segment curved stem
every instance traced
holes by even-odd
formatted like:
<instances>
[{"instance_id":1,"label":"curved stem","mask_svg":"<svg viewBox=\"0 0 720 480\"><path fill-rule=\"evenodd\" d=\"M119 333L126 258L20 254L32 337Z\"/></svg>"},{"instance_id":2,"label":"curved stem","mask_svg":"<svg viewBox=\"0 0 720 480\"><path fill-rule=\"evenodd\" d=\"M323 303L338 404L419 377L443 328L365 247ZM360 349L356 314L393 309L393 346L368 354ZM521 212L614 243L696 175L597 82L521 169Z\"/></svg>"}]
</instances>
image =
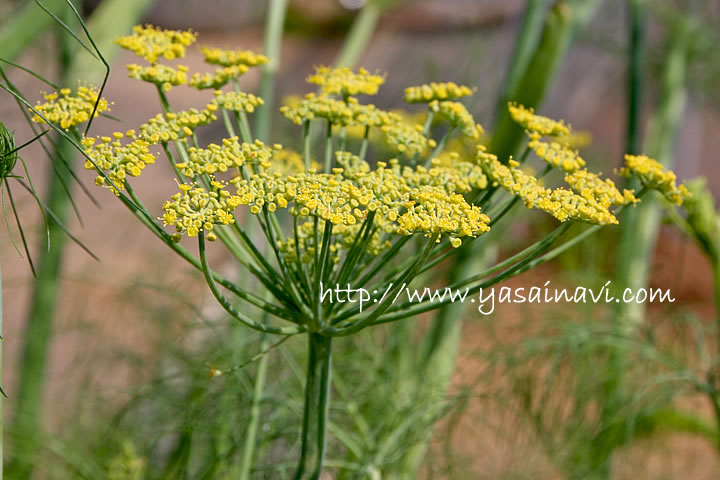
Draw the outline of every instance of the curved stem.
<instances>
[{"instance_id":1,"label":"curved stem","mask_svg":"<svg viewBox=\"0 0 720 480\"><path fill-rule=\"evenodd\" d=\"M258 323L241 313L225 298L219 290L211 272L207 260L205 244L204 231L201 231L198 236L198 241L200 257L202 269L206 282L210 288L213 295L227 313L248 327L262 332L274 334L291 335L301 333L305 331L305 327L299 325L295 327L273 327Z\"/></svg>"}]
</instances>

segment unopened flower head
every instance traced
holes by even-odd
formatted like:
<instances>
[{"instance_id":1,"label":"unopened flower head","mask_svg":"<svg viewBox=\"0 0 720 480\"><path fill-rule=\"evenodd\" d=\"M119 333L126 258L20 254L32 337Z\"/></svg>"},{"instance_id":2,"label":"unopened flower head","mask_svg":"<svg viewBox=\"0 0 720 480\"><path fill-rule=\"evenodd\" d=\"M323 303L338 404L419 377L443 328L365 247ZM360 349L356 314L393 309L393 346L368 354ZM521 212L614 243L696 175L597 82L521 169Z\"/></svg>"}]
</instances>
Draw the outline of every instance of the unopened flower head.
<instances>
[{"instance_id":1,"label":"unopened flower head","mask_svg":"<svg viewBox=\"0 0 720 480\"><path fill-rule=\"evenodd\" d=\"M514 103L510 103L508 107L512 118L518 125L531 132L535 132L543 136L561 136L570 134L570 128L561 121L557 121L550 118L535 114L533 108L527 108L521 105Z\"/></svg>"},{"instance_id":2,"label":"unopened flower head","mask_svg":"<svg viewBox=\"0 0 720 480\"><path fill-rule=\"evenodd\" d=\"M669 201L677 205L682 205L683 199L690 195L685 185L676 185L676 176L674 172L665 169L660 163L653 159L644 155L628 155L625 156L625 166L621 169L620 174L626 178L637 177L645 187L659 192Z\"/></svg>"},{"instance_id":3,"label":"unopened flower head","mask_svg":"<svg viewBox=\"0 0 720 480\"><path fill-rule=\"evenodd\" d=\"M125 49L132 51L137 55L144 58L151 64L156 64L160 57L169 60L185 57L186 47L194 43L197 35L191 31L163 30L150 25L143 26L139 25L133 28L133 34L128 36L119 37L115 41L118 45Z\"/></svg>"},{"instance_id":4,"label":"unopened flower head","mask_svg":"<svg viewBox=\"0 0 720 480\"><path fill-rule=\"evenodd\" d=\"M50 122L58 125L66 130L89 120L97 101L97 108L94 115L96 117L101 113L108 110L108 103L103 97L98 100L99 92L95 87L80 84L74 95L68 87L57 92L44 95L45 102L39 102L34 108ZM40 115L34 114L33 121L37 123L46 123Z\"/></svg>"},{"instance_id":5,"label":"unopened flower head","mask_svg":"<svg viewBox=\"0 0 720 480\"><path fill-rule=\"evenodd\" d=\"M431 82L433 83L405 88L404 100L408 103L429 103L433 101L441 101L452 100L473 94L473 89L463 85L458 85L451 82L445 82L441 83Z\"/></svg>"},{"instance_id":6,"label":"unopened flower head","mask_svg":"<svg viewBox=\"0 0 720 480\"><path fill-rule=\"evenodd\" d=\"M5 126L1 121L0 123L0 182L6 178L12 171L15 165L17 158L17 153L14 151L16 147L14 136Z\"/></svg>"},{"instance_id":7,"label":"unopened flower head","mask_svg":"<svg viewBox=\"0 0 720 480\"><path fill-rule=\"evenodd\" d=\"M705 178L696 178L688 183L688 189L691 195L684 200L684 208L687 212L687 223L702 249L715 261L720 261L720 213L716 210L715 199L709 189Z\"/></svg>"},{"instance_id":8,"label":"unopened flower head","mask_svg":"<svg viewBox=\"0 0 720 480\"><path fill-rule=\"evenodd\" d=\"M207 63L225 67L229 67L241 65L252 67L264 64L268 62L268 58L264 55L250 51L238 50L226 50L218 48L207 48L203 47L201 50Z\"/></svg>"},{"instance_id":9,"label":"unopened flower head","mask_svg":"<svg viewBox=\"0 0 720 480\"><path fill-rule=\"evenodd\" d=\"M385 78L383 75L373 74L361 67L356 73L347 67L334 68L323 66L315 67L315 74L311 75L307 78L308 82L320 86L323 93L327 95L339 95L345 98L349 96L360 95L376 95L380 85L384 84Z\"/></svg>"}]
</instances>

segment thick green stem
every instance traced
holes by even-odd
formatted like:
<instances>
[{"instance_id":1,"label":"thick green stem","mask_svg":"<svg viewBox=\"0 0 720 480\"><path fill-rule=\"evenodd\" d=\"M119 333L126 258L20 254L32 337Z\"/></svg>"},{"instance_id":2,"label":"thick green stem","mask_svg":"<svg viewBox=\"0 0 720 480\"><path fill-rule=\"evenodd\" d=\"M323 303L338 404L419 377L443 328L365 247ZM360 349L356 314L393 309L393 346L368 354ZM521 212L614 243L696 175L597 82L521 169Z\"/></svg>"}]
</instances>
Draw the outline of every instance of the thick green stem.
<instances>
[{"instance_id":1,"label":"thick green stem","mask_svg":"<svg viewBox=\"0 0 720 480\"><path fill-rule=\"evenodd\" d=\"M301 451L300 458L294 478L298 480L316 480L320 478L323 468L326 445L330 395L332 348L332 337L325 336L311 332L308 336L308 360L301 442Z\"/></svg>"},{"instance_id":2,"label":"thick green stem","mask_svg":"<svg viewBox=\"0 0 720 480\"><path fill-rule=\"evenodd\" d=\"M528 64L532 58L543 30L543 22L545 18L545 11L549 1L547 0L527 0L522 24L516 39L510 64L507 70L502 94L500 96L496 111L496 117L501 112L507 108L507 103L515 92Z\"/></svg>"},{"instance_id":3,"label":"thick green stem","mask_svg":"<svg viewBox=\"0 0 720 480\"><path fill-rule=\"evenodd\" d=\"M356 18L341 50L335 62L336 67L351 67L355 64L366 49L369 42L374 32L381 13L381 7L376 0L368 0Z\"/></svg>"},{"instance_id":4,"label":"thick green stem","mask_svg":"<svg viewBox=\"0 0 720 480\"><path fill-rule=\"evenodd\" d=\"M60 224L65 224L69 214L69 204L63 183L69 186L71 178L69 169L74 167L75 147L63 139L59 139L55 156L64 158L68 168L59 168L57 174L51 178L49 194L45 204L54 213L55 219L48 218L48 227L51 241L49 250L43 246L37 266L37 276L34 287L28 321L24 336L20 381L17 390L17 402L15 412L15 429L22 438L22 443L18 445L18 470L14 470L15 478L30 478L34 467L34 458L39 447L38 440L42 418L42 411L47 373L47 365L53 329L54 317L59 291L58 279L60 274L66 237Z\"/></svg>"},{"instance_id":5,"label":"thick green stem","mask_svg":"<svg viewBox=\"0 0 720 480\"><path fill-rule=\"evenodd\" d=\"M558 0L550 10L546 18L544 27L536 48L529 60L521 59L525 66L521 73L514 72L510 83L515 87L503 95L505 100L517 102L528 107L537 107L541 103L557 74L568 52L577 31L587 22L598 2L597 0L577 0L573 2L565 0ZM523 137L524 131L511 118L506 105L500 111L490 149L501 161L506 162L509 157L515 153ZM527 28L535 28L532 22Z\"/></svg>"},{"instance_id":6,"label":"thick green stem","mask_svg":"<svg viewBox=\"0 0 720 480\"><path fill-rule=\"evenodd\" d=\"M628 99L627 120L627 130L626 147L627 153L634 154L640 153L641 141L639 115L641 111L644 80L645 36L646 0L631 0L629 4L630 22L630 43L628 53L628 86L627 95Z\"/></svg>"},{"instance_id":7,"label":"thick green stem","mask_svg":"<svg viewBox=\"0 0 720 480\"><path fill-rule=\"evenodd\" d=\"M662 91L660 103L652 118L647 137L646 151L666 167L671 167L675 137L682 120L686 97L685 82L688 50L687 37L680 26L678 31L674 33L665 63L665 68L662 78ZM654 248L661 219L661 206L651 198L646 198L643 202L630 211L622 226L617 283L619 288L628 288L637 289L647 285L651 258ZM635 303L619 303L617 317L623 329L631 331L641 322L644 314L644 305Z\"/></svg>"},{"instance_id":8,"label":"thick green stem","mask_svg":"<svg viewBox=\"0 0 720 480\"><path fill-rule=\"evenodd\" d=\"M21 52L41 33L52 25L54 21L51 16L46 13L34 2L26 2L23 8L16 11L0 29L0 58L12 61L16 59ZM65 6L65 0L46 0L42 3L50 10L56 12Z\"/></svg>"},{"instance_id":9,"label":"thick green stem","mask_svg":"<svg viewBox=\"0 0 720 480\"><path fill-rule=\"evenodd\" d=\"M263 66L260 90L260 96L264 101L264 105L257 110L256 129L257 138L263 141L267 141L271 126L274 98L275 79L280 63L281 47L283 30L287 8L288 0L270 0L266 19L264 39L264 53L270 60Z\"/></svg>"}]
</instances>

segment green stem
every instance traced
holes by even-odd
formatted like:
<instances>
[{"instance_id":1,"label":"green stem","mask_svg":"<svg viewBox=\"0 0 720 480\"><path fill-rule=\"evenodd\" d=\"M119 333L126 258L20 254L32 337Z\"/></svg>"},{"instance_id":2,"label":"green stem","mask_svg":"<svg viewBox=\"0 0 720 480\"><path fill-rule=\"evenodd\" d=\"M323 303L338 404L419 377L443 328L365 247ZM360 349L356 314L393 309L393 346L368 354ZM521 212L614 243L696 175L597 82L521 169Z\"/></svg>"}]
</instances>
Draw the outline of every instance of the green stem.
<instances>
[{"instance_id":1,"label":"green stem","mask_svg":"<svg viewBox=\"0 0 720 480\"><path fill-rule=\"evenodd\" d=\"M257 441L257 434L260 421L262 398L266 377L269 357L269 353L265 353L259 358L258 362L250 410L250 417L248 423L242 457L241 465L241 469L238 476L239 480L249 480L253 462L255 449ZM263 333L260 344L260 352L267 350L268 346L267 335Z\"/></svg>"},{"instance_id":2,"label":"green stem","mask_svg":"<svg viewBox=\"0 0 720 480\"><path fill-rule=\"evenodd\" d=\"M448 140L456 128L451 126L438 143L428 159L425 162L425 167L428 168L432 165L432 160L438 156L444 149L446 145Z\"/></svg>"},{"instance_id":3,"label":"green stem","mask_svg":"<svg viewBox=\"0 0 720 480\"><path fill-rule=\"evenodd\" d=\"M319 479L323 469L326 446L327 431L330 397L332 346L332 337L324 336L317 333L309 333L308 338L308 354L307 375L305 389L305 398L301 439L301 449L299 462L294 478L296 480L315 480Z\"/></svg>"},{"instance_id":4,"label":"green stem","mask_svg":"<svg viewBox=\"0 0 720 480\"><path fill-rule=\"evenodd\" d=\"M507 108L507 103L515 92L528 64L531 60L536 48L543 30L543 21L545 17L545 11L548 4L548 0L527 0L522 24L515 42L510 64L506 73L506 79L504 83L504 87L497 106L496 115Z\"/></svg>"},{"instance_id":5,"label":"green stem","mask_svg":"<svg viewBox=\"0 0 720 480\"><path fill-rule=\"evenodd\" d=\"M2 367L3 344L4 340L3 335L3 302L2 275L1 266L0 268L0 480L2 480L4 468L3 443L4 434L3 425L3 400L4 392L2 389L3 382Z\"/></svg>"},{"instance_id":6,"label":"green stem","mask_svg":"<svg viewBox=\"0 0 720 480\"><path fill-rule=\"evenodd\" d=\"M363 138L361 143L360 150L358 155L360 159L365 160L365 159L367 152L369 141L369 131L370 127L369 126L365 126L365 128Z\"/></svg>"},{"instance_id":7,"label":"green stem","mask_svg":"<svg viewBox=\"0 0 720 480\"><path fill-rule=\"evenodd\" d=\"M368 0L363 8L354 21L349 33L335 63L336 67L351 67L357 62L359 58L365 50L374 32L381 13L381 7L378 1L374 0Z\"/></svg>"},{"instance_id":8,"label":"green stem","mask_svg":"<svg viewBox=\"0 0 720 480\"><path fill-rule=\"evenodd\" d=\"M311 161L311 147L310 124L311 126L310 120L305 120L303 124L303 138L302 142L303 148L303 157L306 171L310 169Z\"/></svg>"},{"instance_id":9,"label":"green stem","mask_svg":"<svg viewBox=\"0 0 720 480\"><path fill-rule=\"evenodd\" d=\"M324 167L324 173L330 173L332 162L333 139L332 138L332 124L328 119L326 134L325 158Z\"/></svg>"},{"instance_id":10,"label":"green stem","mask_svg":"<svg viewBox=\"0 0 720 480\"><path fill-rule=\"evenodd\" d=\"M713 268L714 300L716 312L716 327L720 333L720 260L715 259L712 263ZM720 432L720 393L712 389L710 396L716 419L717 431ZM719 334L716 355L716 359L720 359L720 336ZM716 446L720 451L720 435L716 442Z\"/></svg>"},{"instance_id":11,"label":"green stem","mask_svg":"<svg viewBox=\"0 0 720 480\"><path fill-rule=\"evenodd\" d=\"M627 153L636 154L640 153L641 141L639 115L642 104L642 94L644 82L645 29L646 8L647 0L631 0L629 4L630 22L630 46L628 54L628 92L627 130L626 147Z\"/></svg>"},{"instance_id":12,"label":"green stem","mask_svg":"<svg viewBox=\"0 0 720 480\"><path fill-rule=\"evenodd\" d=\"M282 37L285 18L287 10L288 0L270 0L266 19L264 41L264 53L270 60L263 66L260 90L260 96L265 103L257 110L256 129L257 138L263 141L267 141L271 126L274 98L275 79L280 63Z\"/></svg>"},{"instance_id":13,"label":"green stem","mask_svg":"<svg viewBox=\"0 0 720 480\"><path fill-rule=\"evenodd\" d=\"M542 32L531 58L523 61L525 66L521 73L515 73L519 78L512 80L513 89L506 92L504 98L508 101L515 101L527 107L537 107L542 101L553 82L569 50L576 33L587 21L597 4L598 0L558 0L548 12ZM489 150L495 154L504 162L516 151L523 137L524 131L512 119L507 108L505 104L500 111L495 130Z\"/></svg>"},{"instance_id":14,"label":"green stem","mask_svg":"<svg viewBox=\"0 0 720 480\"><path fill-rule=\"evenodd\" d=\"M17 478L31 478L36 463L42 422L42 407L44 400L48 360L60 287L59 281L66 237L61 225L67 224L70 203L68 194L71 184L76 152L73 144L62 138L58 138L52 162L64 159L65 164L51 175L46 202L47 209L54 213L54 217L47 220L47 235L51 242L47 249L43 248L37 266L36 275L23 343L22 360L15 413L15 428L22 438L22 443L18 445L18 451L23 453L14 458L13 476ZM63 83L68 83L71 78L71 41L59 29L58 38L60 67ZM72 12L68 9L61 18L67 19Z\"/></svg>"},{"instance_id":15,"label":"green stem","mask_svg":"<svg viewBox=\"0 0 720 480\"><path fill-rule=\"evenodd\" d=\"M12 61L16 59L29 44L33 42L38 35L53 24L53 18L48 15L34 2L26 2L23 8L16 12L14 12L0 30L0 58ZM45 0L44 5L50 10L54 12L65 5L65 0Z\"/></svg>"}]
</instances>

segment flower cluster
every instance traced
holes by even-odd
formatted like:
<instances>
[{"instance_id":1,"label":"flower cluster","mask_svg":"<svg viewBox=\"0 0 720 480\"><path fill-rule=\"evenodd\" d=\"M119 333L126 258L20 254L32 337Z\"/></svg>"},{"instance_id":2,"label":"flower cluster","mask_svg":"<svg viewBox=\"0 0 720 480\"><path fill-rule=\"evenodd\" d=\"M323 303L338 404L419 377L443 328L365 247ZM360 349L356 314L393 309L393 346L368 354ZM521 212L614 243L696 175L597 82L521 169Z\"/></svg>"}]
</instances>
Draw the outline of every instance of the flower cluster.
<instances>
[{"instance_id":1,"label":"flower cluster","mask_svg":"<svg viewBox=\"0 0 720 480\"><path fill-rule=\"evenodd\" d=\"M422 125L405 123L399 116L393 116L392 121L388 124L383 126L382 130L385 135L385 140L389 146L393 147L399 152L411 156L416 154L425 152L428 148L432 148L436 146L436 142L432 139L427 138L423 133L423 129Z\"/></svg>"},{"instance_id":2,"label":"flower cluster","mask_svg":"<svg viewBox=\"0 0 720 480\"><path fill-rule=\"evenodd\" d=\"M201 126L207 125L218 118L212 112L218 108L214 104L210 104L203 110L199 110L192 108L186 111L174 112L169 112L165 114L158 114L146 123L140 126L140 133L142 138L150 143L155 144L162 142L174 141L192 135L195 129Z\"/></svg>"},{"instance_id":3,"label":"flower cluster","mask_svg":"<svg viewBox=\"0 0 720 480\"><path fill-rule=\"evenodd\" d=\"M408 103L429 103L433 101L440 101L451 100L471 95L474 91L466 86L456 84L451 82L439 83L432 82L432 83L419 86L409 87L405 90L404 100Z\"/></svg>"},{"instance_id":4,"label":"flower cluster","mask_svg":"<svg viewBox=\"0 0 720 480\"><path fill-rule=\"evenodd\" d=\"M377 94L379 87L383 84L385 80L384 76L371 74L367 70L360 68L357 72L353 72L350 68L345 67L339 68L333 68L325 66L315 67L315 73L307 78L308 83L319 85L323 93L327 95L339 95L345 98L349 96L360 95L373 95Z\"/></svg>"},{"instance_id":5,"label":"flower cluster","mask_svg":"<svg viewBox=\"0 0 720 480\"><path fill-rule=\"evenodd\" d=\"M222 145L210 144L206 149L193 147L188 148L189 161L176 164L184 176L192 178L201 175L227 172L230 168L239 168L247 164L256 164L266 168L270 167L270 159L273 154L273 149L264 145L261 141L257 140L253 143L240 143L237 137L223 139ZM280 146L275 146L274 150L279 150Z\"/></svg>"},{"instance_id":6,"label":"flower cluster","mask_svg":"<svg viewBox=\"0 0 720 480\"><path fill-rule=\"evenodd\" d=\"M518 168L519 164L512 159L507 166L499 162L496 156L488 153L480 146L478 152L478 161L494 184L501 186L513 195L522 199L528 208L534 207L549 213L560 221L573 220L602 225L619 223L609 209L609 205L604 204L593 195L578 195L569 190L561 188L552 189L541 186L536 178L527 174ZM584 193L592 193L593 190L585 189Z\"/></svg>"},{"instance_id":7,"label":"flower cluster","mask_svg":"<svg viewBox=\"0 0 720 480\"><path fill-rule=\"evenodd\" d=\"M567 145L557 141L547 142L541 141L541 134L535 131L529 133L530 140L528 145L537 155L549 165L553 167L562 169L566 172L571 173L585 166L585 162L580 156L578 152L571 149Z\"/></svg>"},{"instance_id":8,"label":"flower cluster","mask_svg":"<svg viewBox=\"0 0 720 480\"><path fill-rule=\"evenodd\" d=\"M71 89L67 88L62 89L58 92L43 95L46 102L39 102L34 108L50 122L57 124L62 128L67 130L81 123L88 122L96 104L95 117L108 109L108 103L103 97L98 100L99 92L95 87L80 84L73 96ZM33 115L33 121L37 123L45 123L39 114Z\"/></svg>"},{"instance_id":9,"label":"flower cluster","mask_svg":"<svg viewBox=\"0 0 720 480\"><path fill-rule=\"evenodd\" d=\"M243 92L235 92L235 91L224 93L220 90L216 90L214 93L215 97L212 102L212 103L225 110L230 111L251 113L254 112L255 108L263 104L263 100L255 95Z\"/></svg>"},{"instance_id":10,"label":"flower cluster","mask_svg":"<svg viewBox=\"0 0 720 480\"><path fill-rule=\"evenodd\" d=\"M508 108L513 120L529 132L535 132L543 136L562 136L570 134L570 128L561 121L557 121L550 118L535 114L533 109L524 107L515 103L510 103Z\"/></svg>"},{"instance_id":11,"label":"flower cluster","mask_svg":"<svg viewBox=\"0 0 720 480\"><path fill-rule=\"evenodd\" d=\"M300 101L291 105L283 105L280 110L283 115L294 123L300 125L307 121L319 118L325 119L333 125L346 126L353 124L354 111L349 104L343 101L332 98L326 95L317 95L313 93L309 93Z\"/></svg>"},{"instance_id":12,"label":"flower cluster","mask_svg":"<svg viewBox=\"0 0 720 480\"><path fill-rule=\"evenodd\" d=\"M150 25L144 26L139 25L134 27L132 35L120 37L114 41L122 48L129 50L153 64L157 63L158 58L162 57L167 60L171 60L184 57L187 46L192 45L196 39L196 33L189 31L163 30Z\"/></svg>"},{"instance_id":13,"label":"flower cluster","mask_svg":"<svg viewBox=\"0 0 720 480\"><path fill-rule=\"evenodd\" d=\"M223 189L224 184L213 180L209 191L202 187L189 184L179 184L180 191L163 204L163 220L166 225L174 225L179 234L185 233L191 237L197 236L200 231L211 232L214 225L231 225L235 220L231 212L239 205L239 199Z\"/></svg>"},{"instance_id":14,"label":"flower cluster","mask_svg":"<svg viewBox=\"0 0 720 480\"><path fill-rule=\"evenodd\" d=\"M251 213L258 214L265 208L271 213L280 208L288 208L291 214L302 217L316 216L335 225L351 226L365 220L369 212L376 212L378 224L385 232L401 235L420 233L430 236L446 235L451 237L453 245L460 246L460 237L477 236L489 230L487 216L481 213L480 207L468 204L462 195L447 190L447 185L436 185L424 169L419 173L407 169L400 174L380 161L376 170L364 171L357 169L345 178L343 168L335 168L331 174L306 172L286 176L262 172L245 179L238 177L232 181L236 186L240 204L249 205ZM411 187L413 180L418 183Z\"/></svg>"},{"instance_id":15,"label":"flower cluster","mask_svg":"<svg viewBox=\"0 0 720 480\"><path fill-rule=\"evenodd\" d=\"M458 102L450 101L442 101L434 100L428 105L431 111L448 121L452 127L460 129L463 134L474 140L478 140L480 136L484 132L481 126L475 123L473 118L464 105Z\"/></svg>"},{"instance_id":16,"label":"flower cluster","mask_svg":"<svg viewBox=\"0 0 720 480\"><path fill-rule=\"evenodd\" d=\"M147 165L155 163L155 157L149 150L150 145L146 140L137 137L135 131L131 130L124 134L120 132L114 133L113 137L101 137L99 142L93 138L84 138L82 142L86 150L86 155L92 159L85 162L85 169L92 170L98 167L104 172L106 176L98 176L95 181L98 186L108 186L114 194L119 194L119 190L124 189L126 176L138 177ZM123 144L122 139L125 137L132 141Z\"/></svg>"},{"instance_id":17,"label":"flower cluster","mask_svg":"<svg viewBox=\"0 0 720 480\"><path fill-rule=\"evenodd\" d=\"M136 64L127 65L130 78L147 82L152 83L162 88L163 92L169 92L173 86L184 85L187 81L188 66L179 65L175 68L160 64L147 66L143 66Z\"/></svg>"},{"instance_id":18,"label":"flower cluster","mask_svg":"<svg viewBox=\"0 0 720 480\"><path fill-rule=\"evenodd\" d=\"M596 174L583 169L574 171L565 175L565 181L571 188L581 196L589 200L593 199L597 201L605 207L633 204L639 202L632 190L624 189L621 193L617 188L611 179L602 179Z\"/></svg>"},{"instance_id":19,"label":"flower cluster","mask_svg":"<svg viewBox=\"0 0 720 480\"><path fill-rule=\"evenodd\" d=\"M239 64L226 67L217 68L214 74L212 73L203 73L205 74L196 73L190 78L189 85L200 90L207 89L218 89L228 84L230 81L238 78L248 71L249 67L247 65Z\"/></svg>"},{"instance_id":20,"label":"flower cluster","mask_svg":"<svg viewBox=\"0 0 720 480\"><path fill-rule=\"evenodd\" d=\"M216 48L202 48L201 50L204 56L205 62L210 64L217 65L224 67L229 67L241 65L252 67L264 64L268 62L268 58L264 55L255 53L251 51L235 50L227 50Z\"/></svg>"},{"instance_id":21,"label":"flower cluster","mask_svg":"<svg viewBox=\"0 0 720 480\"><path fill-rule=\"evenodd\" d=\"M674 172L667 170L657 161L644 155L625 155L625 166L621 169L620 174L627 178L634 176L638 178L645 187L659 192L670 202L677 205L682 205L683 199L690 195L685 185L676 185L676 176Z\"/></svg>"}]
</instances>

